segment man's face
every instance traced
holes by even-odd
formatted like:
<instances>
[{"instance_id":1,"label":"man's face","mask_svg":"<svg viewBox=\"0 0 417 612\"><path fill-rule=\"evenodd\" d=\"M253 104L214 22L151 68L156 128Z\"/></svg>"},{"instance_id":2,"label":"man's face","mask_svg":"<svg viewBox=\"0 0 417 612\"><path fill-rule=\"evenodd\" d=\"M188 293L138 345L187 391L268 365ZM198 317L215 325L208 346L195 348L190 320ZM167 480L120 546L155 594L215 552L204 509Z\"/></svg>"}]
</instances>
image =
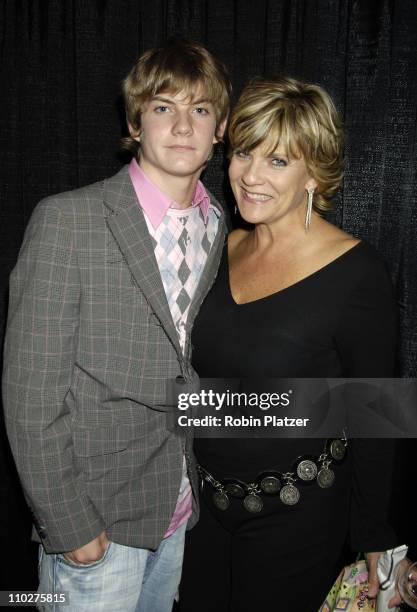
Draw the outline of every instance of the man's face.
<instances>
[{"instance_id":1,"label":"man's face","mask_svg":"<svg viewBox=\"0 0 417 612\"><path fill-rule=\"evenodd\" d=\"M192 100L183 90L175 94L167 92L160 93L150 100L142 114L141 119L139 164L149 177L159 183L174 177L187 177L191 178L199 176L209 157L213 144L217 141L215 136L216 126L216 118L213 104L207 101L207 97L201 87Z\"/></svg>"}]
</instances>

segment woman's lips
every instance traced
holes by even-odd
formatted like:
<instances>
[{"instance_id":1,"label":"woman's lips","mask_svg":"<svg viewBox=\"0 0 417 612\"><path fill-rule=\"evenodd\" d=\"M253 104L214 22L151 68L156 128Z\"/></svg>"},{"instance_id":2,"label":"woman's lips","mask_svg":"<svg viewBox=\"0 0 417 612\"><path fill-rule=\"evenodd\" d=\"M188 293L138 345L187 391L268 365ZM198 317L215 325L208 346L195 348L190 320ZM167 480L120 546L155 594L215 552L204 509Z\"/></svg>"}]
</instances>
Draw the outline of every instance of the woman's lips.
<instances>
[{"instance_id":1,"label":"woman's lips","mask_svg":"<svg viewBox=\"0 0 417 612\"><path fill-rule=\"evenodd\" d=\"M248 202L253 203L263 204L271 199L271 196L267 194L263 194L255 192L250 192L245 189L241 187L241 191L243 199Z\"/></svg>"}]
</instances>

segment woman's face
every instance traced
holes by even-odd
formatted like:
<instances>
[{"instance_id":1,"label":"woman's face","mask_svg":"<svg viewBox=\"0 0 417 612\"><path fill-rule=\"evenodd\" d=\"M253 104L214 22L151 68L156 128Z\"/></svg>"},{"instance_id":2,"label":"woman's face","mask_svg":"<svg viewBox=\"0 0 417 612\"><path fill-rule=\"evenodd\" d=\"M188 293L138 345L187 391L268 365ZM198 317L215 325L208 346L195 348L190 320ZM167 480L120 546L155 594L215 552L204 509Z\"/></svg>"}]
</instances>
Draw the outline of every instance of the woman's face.
<instances>
[{"instance_id":1,"label":"woman's face","mask_svg":"<svg viewBox=\"0 0 417 612\"><path fill-rule=\"evenodd\" d=\"M305 214L306 190L310 187L316 187L316 182L308 173L304 159L289 158L284 150L280 147L270 155L265 152L269 150L267 142L250 151L234 151L229 168L229 176L233 192L242 218L249 223L273 224L283 218L298 217L302 219Z\"/></svg>"}]
</instances>

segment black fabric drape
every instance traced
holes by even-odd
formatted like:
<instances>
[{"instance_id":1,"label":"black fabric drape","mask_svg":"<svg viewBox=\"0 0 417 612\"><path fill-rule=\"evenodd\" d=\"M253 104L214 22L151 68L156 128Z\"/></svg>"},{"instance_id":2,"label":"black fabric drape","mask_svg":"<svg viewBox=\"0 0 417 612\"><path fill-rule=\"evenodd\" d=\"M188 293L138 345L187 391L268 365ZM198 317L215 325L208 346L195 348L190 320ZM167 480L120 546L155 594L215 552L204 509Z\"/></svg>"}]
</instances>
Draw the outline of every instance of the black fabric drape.
<instances>
[{"instance_id":1,"label":"black fabric drape","mask_svg":"<svg viewBox=\"0 0 417 612\"><path fill-rule=\"evenodd\" d=\"M416 213L417 3L413 0L240 0L78 0L4 0L0 4L0 163L1 183L0 222L0 329L4 329L8 276L14 264L26 224L35 204L44 196L93 182L115 172L122 164L117 144L125 128L119 92L120 82L140 53L176 33L200 40L229 67L236 97L249 77L280 72L320 83L331 93L343 115L347 129L345 181L338 198L335 221L345 229L372 242L385 257L390 267L400 310L399 375L417 376L417 218ZM205 182L218 198L233 207L225 176L224 151L218 150L206 173ZM9 508L23 508L3 436L2 473L7 465L6 475L0 479L2 495L9 495Z\"/></svg>"}]
</instances>

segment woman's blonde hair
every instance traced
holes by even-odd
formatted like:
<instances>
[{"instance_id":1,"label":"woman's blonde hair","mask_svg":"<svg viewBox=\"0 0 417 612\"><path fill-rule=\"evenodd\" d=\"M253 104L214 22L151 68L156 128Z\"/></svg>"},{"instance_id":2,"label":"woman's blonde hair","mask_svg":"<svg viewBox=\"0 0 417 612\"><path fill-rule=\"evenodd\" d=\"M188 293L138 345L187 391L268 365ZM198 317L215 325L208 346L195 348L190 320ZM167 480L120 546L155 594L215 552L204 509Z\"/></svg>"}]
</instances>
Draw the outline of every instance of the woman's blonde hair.
<instances>
[{"instance_id":1,"label":"woman's blonde hair","mask_svg":"<svg viewBox=\"0 0 417 612\"><path fill-rule=\"evenodd\" d=\"M331 202L342 180L344 163L342 153L344 133L341 119L330 97L325 90L316 85L302 82L292 78L282 78L273 79L254 79L243 90L231 116L229 128L229 135L231 151L249 151L264 143L268 148L266 154L270 155L280 146L284 147L289 157L304 159L309 173L317 182L317 188L314 195L313 206L320 212L325 212L331 209Z\"/></svg>"},{"instance_id":2,"label":"woman's blonde hair","mask_svg":"<svg viewBox=\"0 0 417 612\"><path fill-rule=\"evenodd\" d=\"M203 88L205 96L214 106L216 117L216 136L218 140L222 141L222 135L219 131L220 125L227 119L229 110L231 85L226 68L201 44L183 39L170 39L161 47L149 50L141 55L123 82L122 89L125 105L127 120L133 129L139 133L141 125L141 114L150 100L156 95L163 92L176 93L183 91L193 100L196 94L202 93L199 88ZM139 146L135 139L128 137L122 139L122 146L136 154Z\"/></svg>"}]
</instances>

